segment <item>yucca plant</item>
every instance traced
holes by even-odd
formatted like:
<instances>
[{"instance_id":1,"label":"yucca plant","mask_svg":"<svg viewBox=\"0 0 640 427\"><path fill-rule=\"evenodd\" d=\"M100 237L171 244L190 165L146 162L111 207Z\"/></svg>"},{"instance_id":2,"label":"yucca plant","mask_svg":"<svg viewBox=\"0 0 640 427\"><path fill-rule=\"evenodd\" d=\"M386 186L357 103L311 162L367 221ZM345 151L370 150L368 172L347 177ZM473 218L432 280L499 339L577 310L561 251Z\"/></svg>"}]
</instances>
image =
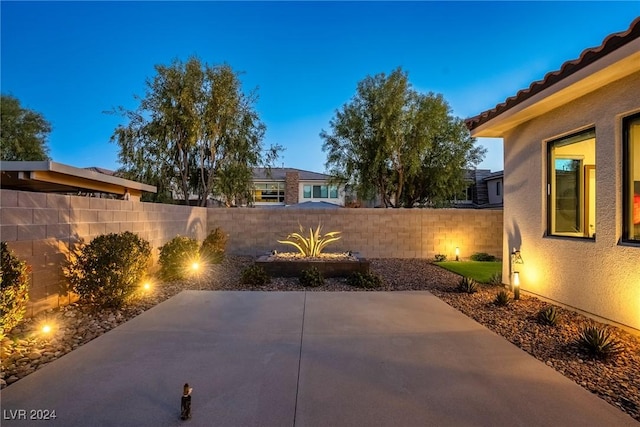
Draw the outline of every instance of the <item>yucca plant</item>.
<instances>
[{"instance_id":1,"label":"yucca plant","mask_svg":"<svg viewBox=\"0 0 640 427\"><path fill-rule=\"evenodd\" d=\"M611 330L604 326L588 325L581 328L576 343L584 350L593 356L603 359L610 358L620 353L623 349L619 341L616 340L611 334Z\"/></svg>"},{"instance_id":2,"label":"yucca plant","mask_svg":"<svg viewBox=\"0 0 640 427\"><path fill-rule=\"evenodd\" d=\"M537 313L537 318L540 323L545 325L554 326L558 323L559 319L559 313L556 307L551 305L549 305L544 308Z\"/></svg>"},{"instance_id":3,"label":"yucca plant","mask_svg":"<svg viewBox=\"0 0 640 427\"><path fill-rule=\"evenodd\" d=\"M311 228L309 228L309 237L302 236L305 232L302 226L299 224L300 233L292 233L287 236L287 240L278 240L279 243L286 244L293 246L305 257L317 257L328 244L337 241L342 237L338 235L342 232L334 231L321 235L321 224L319 224L315 231Z\"/></svg>"},{"instance_id":4,"label":"yucca plant","mask_svg":"<svg viewBox=\"0 0 640 427\"><path fill-rule=\"evenodd\" d=\"M508 292L506 290L502 290L497 293L493 303L499 306L505 306L509 305L510 301L510 297Z\"/></svg>"},{"instance_id":5,"label":"yucca plant","mask_svg":"<svg viewBox=\"0 0 640 427\"><path fill-rule=\"evenodd\" d=\"M457 288L459 292L461 292L471 294L476 293L478 290L478 284L473 278L469 277L462 277L458 283L458 287Z\"/></svg>"}]
</instances>

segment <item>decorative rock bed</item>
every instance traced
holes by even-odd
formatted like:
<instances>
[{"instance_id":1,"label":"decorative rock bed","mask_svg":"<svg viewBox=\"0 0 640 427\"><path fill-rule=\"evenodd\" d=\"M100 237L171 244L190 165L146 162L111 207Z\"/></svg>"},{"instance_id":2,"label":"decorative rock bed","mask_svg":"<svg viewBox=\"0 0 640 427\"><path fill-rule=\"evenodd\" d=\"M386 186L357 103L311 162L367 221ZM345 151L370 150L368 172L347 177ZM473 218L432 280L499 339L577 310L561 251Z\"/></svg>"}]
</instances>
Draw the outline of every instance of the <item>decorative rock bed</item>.
<instances>
[{"instance_id":1,"label":"decorative rock bed","mask_svg":"<svg viewBox=\"0 0 640 427\"><path fill-rule=\"evenodd\" d=\"M498 307L491 303L500 288L483 285L478 293L471 295L455 292L459 276L421 259L370 259L371 271L381 276L384 283L378 290L353 288L342 278L327 278L323 286L303 289L295 278L276 277L270 284L258 286L240 284L240 273L255 261L250 257L227 257L222 265L214 265L206 276L197 281L174 282L164 284L120 311L93 312L79 305L72 305L46 313L62 321L56 334L48 338L37 336L37 319L26 321L7 336L2 342L0 386L4 388L96 337L140 314L183 290L191 289L218 290L340 292L358 291L362 292L423 290L429 291L450 305L506 339L557 371L640 422L640 337L617 328L613 328L615 336L624 348L624 352L612 361L603 361L584 354L573 342L581 325L592 321L580 314L566 309L560 309L562 320L558 327L541 326L535 321L535 314L547 303L523 294L520 300L505 307Z\"/></svg>"}]
</instances>

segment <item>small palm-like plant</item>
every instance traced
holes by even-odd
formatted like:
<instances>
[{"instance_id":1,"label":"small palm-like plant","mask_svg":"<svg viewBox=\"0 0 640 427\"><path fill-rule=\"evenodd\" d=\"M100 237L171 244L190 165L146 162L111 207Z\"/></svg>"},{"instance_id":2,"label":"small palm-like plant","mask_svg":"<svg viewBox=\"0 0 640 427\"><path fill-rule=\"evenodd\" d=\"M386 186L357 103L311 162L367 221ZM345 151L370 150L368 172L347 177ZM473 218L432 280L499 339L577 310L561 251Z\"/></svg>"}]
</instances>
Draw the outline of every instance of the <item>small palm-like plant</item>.
<instances>
[{"instance_id":1,"label":"small palm-like plant","mask_svg":"<svg viewBox=\"0 0 640 427\"><path fill-rule=\"evenodd\" d=\"M287 244L295 247L304 257L317 257L328 244L337 241L342 237L338 235L342 232L334 231L321 235L321 231L322 227L319 223L315 231L311 228L309 228L309 237L302 236L305 232L302 226L299 224L300 233L292 233L287 236L287 240L278 240L279 243Z\"/></svg>"},{"instance_id":2,"label":"small palm-like plant","mask_svg":"<svg viewBox=\"0 0 640 427\"><path fill-rule=\"evenodd\" d=\"M619 341L612 337L610 328L605 327L601 327L593 325L588 325L581 328L576 342L581 348L589 353L593 356L604 359L612 357L620 353L623 349Z\"/></svg>"},{"instance_id":3,"label":"small palm-like plant","mask_svg":"<svg viewBox=\"0 0 640 427\"><path fill-rule=\"evenodd\" d=\"M497 293L493 303L499 306L505 306L509 305L510 301L509 293L505 290L502 290Z\"/></svg>"},{"instance_id":4,"label":"small palm-like plant","mask_svg":"<svg viewBox=\"0 0 640 427\"><path fill-rule=\"evenodd\" d=\"M469 277L462 277L459 282L457 288L459 292L471 294L476 293L478 290L478 284L473 278Z\"/></svg>"},{"instance_id":5,"label":"small palm-like plant","mask_svg":"<svg viewBox=\"0 0 640 427\"><path fill-rule=\"evenodd\" d=\"M544 308L538 312L537 318L540 323L545 325L554 326L558 323L559 317L559 313L556 307L551 305L549 305Z\"/></svg>"}]
</instances>

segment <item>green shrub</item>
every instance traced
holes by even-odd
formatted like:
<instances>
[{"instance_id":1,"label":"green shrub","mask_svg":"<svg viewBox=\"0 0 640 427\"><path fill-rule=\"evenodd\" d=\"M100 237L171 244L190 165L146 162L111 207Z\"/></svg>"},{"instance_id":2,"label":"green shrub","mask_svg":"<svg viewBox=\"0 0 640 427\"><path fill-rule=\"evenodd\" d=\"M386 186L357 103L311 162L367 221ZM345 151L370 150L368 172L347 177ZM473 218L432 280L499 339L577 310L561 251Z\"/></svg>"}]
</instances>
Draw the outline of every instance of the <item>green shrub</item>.
<instances>
[{"instance_id":1,"label":"green shrub","mask_svg":"<svg viewBox=\"0 0 640 427\"><path fill-rule=\"evenodd\" d=\"M477 292L479 288L478 284L473 278L464 276L466 277L462 277L458 283L457 290L460 292L465 293L472 294Z\"/></svg>"},{"instance_id":2,"label":"green shrub","mask_svg":"<svg viewBox=\"0 0 640 427\"><path fill-rule=\"evenodd\" d=\"M211 231L202 243L200 250L200 254L202 259L209 263L213 263L217 264L221 263L224 258L227 240L227 235L218 227Z\"/></svg>"},{"instance_id":3,"label":"green shrub","mask_svg":"<svg viewBox=\"0 0 640 427\"><path fill-rule=\"evenodd\" d=\"M446 261L447 257L445 254L436 254L434 258L435 262L442 262Z\"/></svg>"},{"instance_id":4,"label":"green shrub","mask_svg":"<svg viewBox=\"0 0 640 427\"><path fill-rule=\"evenodd\" d=\"M369 289L377 288L383 285L382 279L377 274L370 272L363 273L355 272L350 275L347 279L347 284L354 287Z\"/></svg>"},{"instance_id":5,"label":"green shrub","mask_svg":"<svg viewBox=\"0 0 640 427\"><path fill-rule=\"evenodd\" d=\"M0 242L1 267L0 272L0 287L1 291L0 310L0 335L4 334L20 323L25 313L28 300L29 276L30 268L25 261L19 260L9 248L5 242Z\"/></svg>"},{"instance_id":6,"label":"green shrub","mask_svg":"<svg viewBox=\"0 0 640 427\"><path fill-rule=\"evenodd\" d=\"M510 298L509 294L506 290L502 290L497 293L495 298L494 300L494 304L500 306L506 306L510 304Z\"/></svg>"},{"instance_id":7,"label":"green shrub","mask_svg":"<svg viewBox=\"0 0 640 427\"><path fill-rule=\"evenodd\" d=\"M183 236L176 236L159 248L160 250L159 260L160 268L160 275L163 280L180 280L187 277L190 271L190 267L193 262L199 261L199 245L198 241L192 238Z\"/></svg>"},{"instance_id":8,"label":"green shrub","mask_svg":"<svg viewBox=\"0 0 640 427\"><path fill-rule=\"evenodd\" d=\"M102 308L119 308L131 297L138 288L146 273L147 266L151 256L151 252L149 243L135 234L127 231L119 234L113 233L99 236L80 249L78 256L72 260L64 271L73 291L77 293L82 300Z\"/></svg>"},{"instance_id":9,"label":"green shrub","mask_svg":"<svg viewBox=\"0 0 640 427\"><path fill-rule=\"evenodd\" d=\"M271 279L262 266L256 265L254 264L244 269L241 274L241 283L246 284L258 286L264 285L270 283Z\"/></svg>"},{"instance_id":10,"label":"green shrub","mask_svg":"<svg viewBox=\"0 0 640 427\"><path fill-rule=\"evenodd\" d=\"M299 278L299 282L302 286L315 287L322 286L324 283L324 279L320 271L314 266L313 266L308 269L302 271Z\"/></svg>"},{"instance_id":11,"label":"green shrub","mask_svg":"<svg viewBox=\"0 0 640 427\"><path fill-rule=\"evenodd\" d=\"M502 284L502 273L500 272L494 272L489 279L488 283L493 286L501 286Z\"/></svg>"},{"instance_id":12,"label":"green shrub","mask_svg":"<svg viewBox=\"0 0 640 427\"><path fill-rule=\"evenodd\" d=\"M487 253L481 252L477 252L479 253L475 253L469 258L474 261L489 262L496 261L496 257Z\"/></svg>"},{"instance_id":13,"label":"green shrub","mask_svg":"<svg viewBox=\"0 0 640 427\"><path fill-rule=\"evenodd\" d=\"M544 308L538 312L537 317L538 320L541 324L553 326L557 324L559 320L559 315L558 311L556 307L551 305L549 305Z\"/></svg>"},{"instance_id":14,"label":"green shrub","mask_svg":"<svg viewBox=\"0 0 640 427\"><path fill-rule=\"evenodd\" d=\"M619 341L618 341L612 337L610 328L605 327L601 327L594 325L589 325L581 328L578 338L576 340L578 346L593 356L603 359L606 359L614 356L620 353L623 349Z\"/></svg>"}]
</instances>

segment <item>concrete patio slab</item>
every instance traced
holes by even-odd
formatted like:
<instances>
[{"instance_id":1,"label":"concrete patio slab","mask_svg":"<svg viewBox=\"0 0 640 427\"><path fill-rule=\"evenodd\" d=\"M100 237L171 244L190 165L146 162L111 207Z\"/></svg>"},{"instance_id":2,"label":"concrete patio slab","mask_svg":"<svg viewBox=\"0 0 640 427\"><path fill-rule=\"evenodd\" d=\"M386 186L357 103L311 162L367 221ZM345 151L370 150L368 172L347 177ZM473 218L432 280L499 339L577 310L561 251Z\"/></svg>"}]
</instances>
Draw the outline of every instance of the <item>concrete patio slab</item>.
<instances>
[{"instance_id":1,"label":"concrete patio slab","mask_svg":"<svg viewBox=\"0 0 640 427\"><path fill-rule=\"evenodd\" d=\"M640 426L626 415L454 309L427 292L359 292L355 293L295 292L231 292L185 291L28 376L0 393L3 412L2 426L58 425L63 426L279 426L491 426L500 425L545 426ZM187 380L193 387L193 419L183 422L178 419L181 385ZM48 422L11 419L20 410L55 409L57 418Z\"/></svg>"}]
</instances>

